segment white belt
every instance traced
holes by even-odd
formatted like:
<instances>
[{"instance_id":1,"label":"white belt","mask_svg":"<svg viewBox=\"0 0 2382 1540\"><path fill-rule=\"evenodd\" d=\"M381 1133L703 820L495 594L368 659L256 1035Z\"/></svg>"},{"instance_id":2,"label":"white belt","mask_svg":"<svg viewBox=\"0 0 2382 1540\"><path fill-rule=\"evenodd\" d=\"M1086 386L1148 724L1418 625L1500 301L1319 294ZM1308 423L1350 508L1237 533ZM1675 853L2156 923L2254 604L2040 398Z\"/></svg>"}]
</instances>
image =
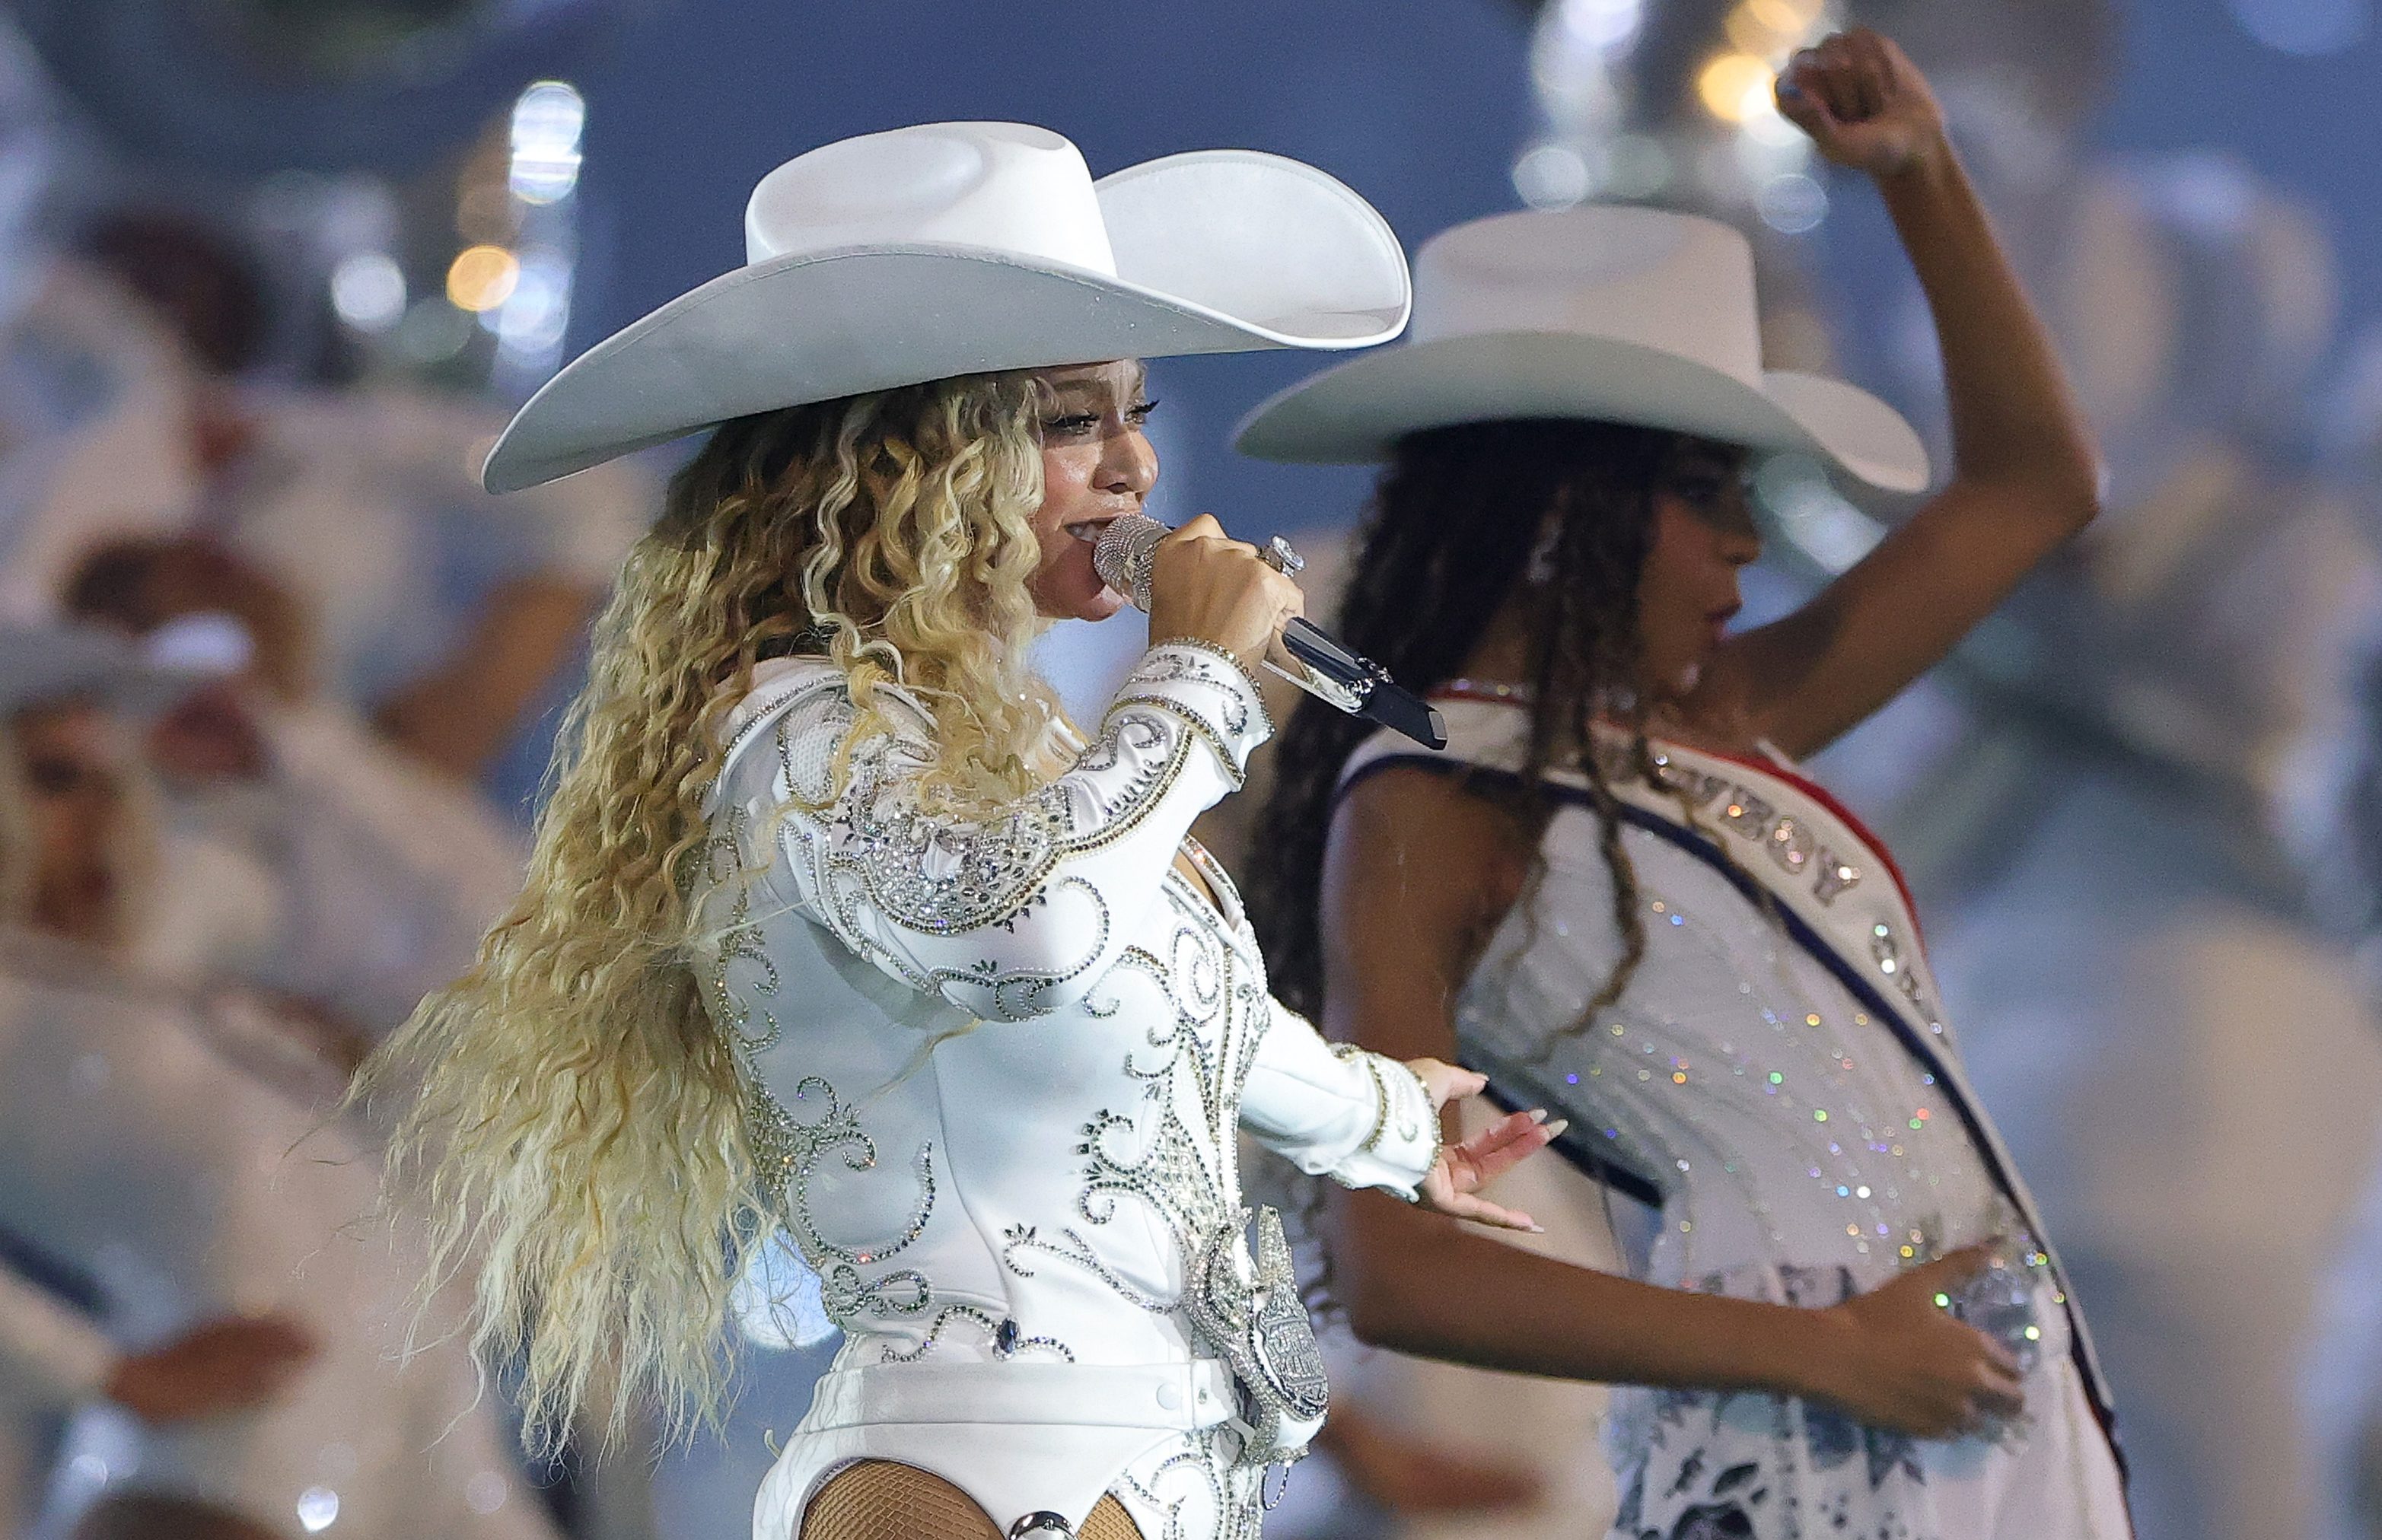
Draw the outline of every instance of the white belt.
<instances>
[{"instance_id":1,"label":"white belt","mask_svg":"<svg viewBox=\"0 0 2382 1540\"><path fill-rule=\"evenodd\" d=\"M984 1362L876 1365L828 1373L817 1379L812 1407L802 1426L807 1431L884 1424L988 1424L1131 1427L1187 1431L1217 1425L1234 1412L1232 1375L1221 1361L1202 1359L1154 1364L1114 1365L1047 1363Z\"/></svg>"}]
</instances>

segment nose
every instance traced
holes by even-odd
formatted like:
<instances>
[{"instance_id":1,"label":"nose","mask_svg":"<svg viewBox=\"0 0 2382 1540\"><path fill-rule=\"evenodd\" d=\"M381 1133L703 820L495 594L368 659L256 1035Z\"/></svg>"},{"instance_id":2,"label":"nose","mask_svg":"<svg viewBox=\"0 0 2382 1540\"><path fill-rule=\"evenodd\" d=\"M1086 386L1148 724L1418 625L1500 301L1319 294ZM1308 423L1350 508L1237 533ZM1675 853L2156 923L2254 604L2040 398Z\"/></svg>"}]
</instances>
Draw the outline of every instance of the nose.
<instances>
[{"instance_id":1,"label":"nose","mask_svg":"<svg viewBox=\"0 0 2382 1540\"><path fill-rule=\"evenodd\" d=\"M1143 499L1153 489L1160 467L1155 450L1139 426L1128 425L1124 430L1106 436L1099 483L1102 491Z\"/></svg>"},{"instance_id":2,"label":"nose","mask_svg":"<svg viewBox=\"0 0 2382 1540\"><path fill-rule=\"evenodd\" d=\"M1762 550L1762 538L1750 506L1739 504L1731 510L1736 516L1713 525L1714 554L1724 562L1733 568L1741 568L1758 561Z\"/></svg>"}]
</instances>

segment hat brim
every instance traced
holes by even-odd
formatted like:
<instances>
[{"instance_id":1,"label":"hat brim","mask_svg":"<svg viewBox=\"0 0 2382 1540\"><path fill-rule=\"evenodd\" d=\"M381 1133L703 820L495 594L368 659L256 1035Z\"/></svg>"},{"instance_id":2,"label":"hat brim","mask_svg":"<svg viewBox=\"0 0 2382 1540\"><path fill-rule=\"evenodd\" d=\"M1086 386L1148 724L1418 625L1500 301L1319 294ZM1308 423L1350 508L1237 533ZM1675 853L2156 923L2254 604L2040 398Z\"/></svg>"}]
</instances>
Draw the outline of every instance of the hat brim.
<instances>
[{"instance_id":1,"label":"hat brim","mask_svg":"<svg viewBox=\"0 0 2382 1540\"><path fill-rule=\"evenodd\" d=\"M207 681L206 676L149 662L135 642L93 625L62 624L0 629L0 716L75 702L98 703L140 720L164 713Z\"/></svg>"},{"instance_id":2,"label":"hat brim","mask_svg":"<svg viewBox=\"0 0 2382 1540\"><path fill-rule=\"evenodd\" d=\"M1325 371L1273 397L1244 419L1234 436L1237 449L1257 458L1296 463L1359 463L1385 458L1401 437L1430 428L1498 420L1563 418L1613 422L1665 429L1754 448L1811 453L1870 486L1895 493L1919 493L1929 483L1928 458L1916 431L1885 401L1841 381L1790 372L1766 372L1758 387L1721 370L1651 347L1615 339L1541 331L1469 335L1406 345Z\"/></svg>"},{"instance_id":3,"label":"hat brim","mask_svg":"<svg viewBox=\"0 0 2382 1540\"><path fill-rule=\"evenodd\" d=\"M1377 212L1337 180L1294 161L1251 152L1200 152L1133 166L1096 184L1121 275L976 247L919 242L804 253L739 268L671 301L590 349L547 382L511 421L481 472L489 492L517 491L739 416L973 373L1145 358L1279 348L1356 348L1389 340L1404 328L1410 292L1402 248Z\"/></svg>"}]
</instances>

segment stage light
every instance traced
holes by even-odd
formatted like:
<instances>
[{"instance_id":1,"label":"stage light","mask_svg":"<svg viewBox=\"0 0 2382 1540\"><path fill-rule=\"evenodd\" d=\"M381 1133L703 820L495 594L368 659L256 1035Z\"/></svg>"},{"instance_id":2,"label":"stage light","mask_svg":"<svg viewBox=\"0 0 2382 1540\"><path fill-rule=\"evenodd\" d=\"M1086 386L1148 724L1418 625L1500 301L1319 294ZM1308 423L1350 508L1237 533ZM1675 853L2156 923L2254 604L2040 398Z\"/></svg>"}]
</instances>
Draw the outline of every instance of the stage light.
<instances>
[{"instance_id":1,"label":"stage light","mask_svg":"<svg viewBox=\"0 0 2382 1540\"><path fill-rule=\"evenodd\" d=\"M310 1534L319 1533L330 1527L337 1520L341 1506L337 1491L327 1487L318 1485L309 1487L300 1495L296 1506L296 1514L302 1528Z\"/></svg>"},{"instance_id":2,"label":"stage light","mask_svg":"<svg viewBox=\"0 0 2382 1540\"><path fill-rule=\"evenodd\" d=\"M1584 200L1590 191L1590 171L1582 156L1568 145L1543 142L1526 153L1516 164L1512 176L1516 191L1529 206L1541 209L1558 209L1571 207Z\"/></svg>"},{"instance_id":3,"label":"stage light","mask_svg":"<svg viewBox=\"0 0 2382 1540\"><path fill-rule=\"evenodd\" d=\"M342 259L334 269L330 282L334 307L341 320L362 331L375 333L387 331L403 316L407 299L405 275L387 251L371 250L355 252Z\"/></svg>"},{"instance_id":4,"label":"stage light","mask_svg":"<svg viewBox=\"0 0 2382 1540\"><path fill-rule=\"evenodd\" d=\"M1769 59L1777 57L1802 35L1800 29L1787 30L1774 24L1767 8L1749 3L1739 6L1729 14L1725 22L1725 31L1730 43L1743 53Z\"/></svg>"},{"instance_id":5,"label":"stage light","mask_svg":"<svg viewBox=\"0 0 2382 1540\"><path fill-rule=\"evenodd\" d=\"M509 186L513 194L526 202L539 204L556 202L574 191L582 162L581 142L585 113L583 98L576 89L562 81L544 80L529 86L516 102L511 121Z\"/></svg>"},{"instance_id":6,"label":"stage light","mask_svg":"<svg viewBox=\"0 0 2382 1540\"><path fill-rule=\"evenodd\" d=\"M500 306L510 297L520 278L520 263L513 253L498 246L479 245L467 248L455 258L447 276L447 296L458 309L477 313L487 312Z\"/></svg>"},{"instance_id":7,"label":"stage light","mask_svg":"<svg viewBox=\"0 0 2382 1540\"><path fill-rule=\"evenodd\" d=\"M1698 78L1698 92L1706 109L1724 122L1741 123L1755 111L1762 110L1774 83L1774 74L1764 61L1749 54L1730 53L1715 56L1703 68Z\"/></svg>"},{"instance_id":8,"label":"stage light","mask_svg":"<svg viewBox=\"0 0 2382 1540\"><path fill-rule=\"evenodd\" d=\"M1785 177L1773 177L1753 198L1753 212L1762 216L1762 223L1786 236L1797 236L1818 226L1827 216L1827 189L1798 171L1791 171Z\"/></svg>"},{"instance_id":9,"label":"stage light","mask_svg":"<svg viewBox=\"0 0 2382 1540\"><path fill-rule=\"evenodd\" d=\"M1599 50L1611 50L1628 41L1638 31L1641 18L1641 0L1564 0L1561 14L1565 29L1579 43Z\"/></svg>"},{"instance_id":10,"label":"stage light","mask_svg":"<svg viewBox=\"0 0 2382 1540\"><path fill-rule=\"evenodd\" d=\"M1799 39L1823 19L1823 0L1745 0L1744 8L1754 15L1766 28L1789 39Z\"/></svg>"},{"instance_id":11,"label":"stage light","mask_svg":"<svg viewBox=\"0 0 2382 1540\"><path fill-rule=\"evenodd\" d=\"M484 324L492 313L500 345L512 356L527 361L559 347L568 323L571 276L571 264L557 253L533 251L524 255L513 291L501 306L483 317Z\"/></svg>"}]
</instances>

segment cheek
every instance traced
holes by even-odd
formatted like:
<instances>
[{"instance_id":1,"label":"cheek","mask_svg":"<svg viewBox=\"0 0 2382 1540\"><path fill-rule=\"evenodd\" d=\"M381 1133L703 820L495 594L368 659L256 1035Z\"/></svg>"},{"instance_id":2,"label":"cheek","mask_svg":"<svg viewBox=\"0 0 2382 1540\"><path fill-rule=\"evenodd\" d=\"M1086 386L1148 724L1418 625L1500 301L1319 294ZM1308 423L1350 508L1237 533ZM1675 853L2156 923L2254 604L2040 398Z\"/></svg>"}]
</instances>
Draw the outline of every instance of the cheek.
<instances>
[{"instance_id":1,"label":"cheek","mask_svg":"<svg viewBox=\"0 0 2382 1540\"><path fill-rule=\"evenodd\" d=\"M1664 539L1650 552L1638 588L1641 628L1650 641L1656 641L1676 629L1681 616L1693 608L1692 564L1683 559L1679 543Z\"/></svg>"},{"instance_id":2,"label":"cheek","mask_svg":"<svg viewBox=\"0 0 2382 1540\"><path fill-rule=\"evenodd\" d=\"M1032 521L1047 557L1056 541L1065 539L1063 527L1085 503L1097 457L1074 448L1046 446L1042 452L1043 496Z\"/></svg>"},{"instance_id":3,"label":"cheek","mask_svg":"<svg viewBox=\"0 0 2382 1540\"><path fill-rule=\"evenodd\" d=\"M27 822L31 843L44 860L54 863L75 850L80 841L76 819L55 801L44 800L29 808Z\"/></svg>"}]
</instances>

